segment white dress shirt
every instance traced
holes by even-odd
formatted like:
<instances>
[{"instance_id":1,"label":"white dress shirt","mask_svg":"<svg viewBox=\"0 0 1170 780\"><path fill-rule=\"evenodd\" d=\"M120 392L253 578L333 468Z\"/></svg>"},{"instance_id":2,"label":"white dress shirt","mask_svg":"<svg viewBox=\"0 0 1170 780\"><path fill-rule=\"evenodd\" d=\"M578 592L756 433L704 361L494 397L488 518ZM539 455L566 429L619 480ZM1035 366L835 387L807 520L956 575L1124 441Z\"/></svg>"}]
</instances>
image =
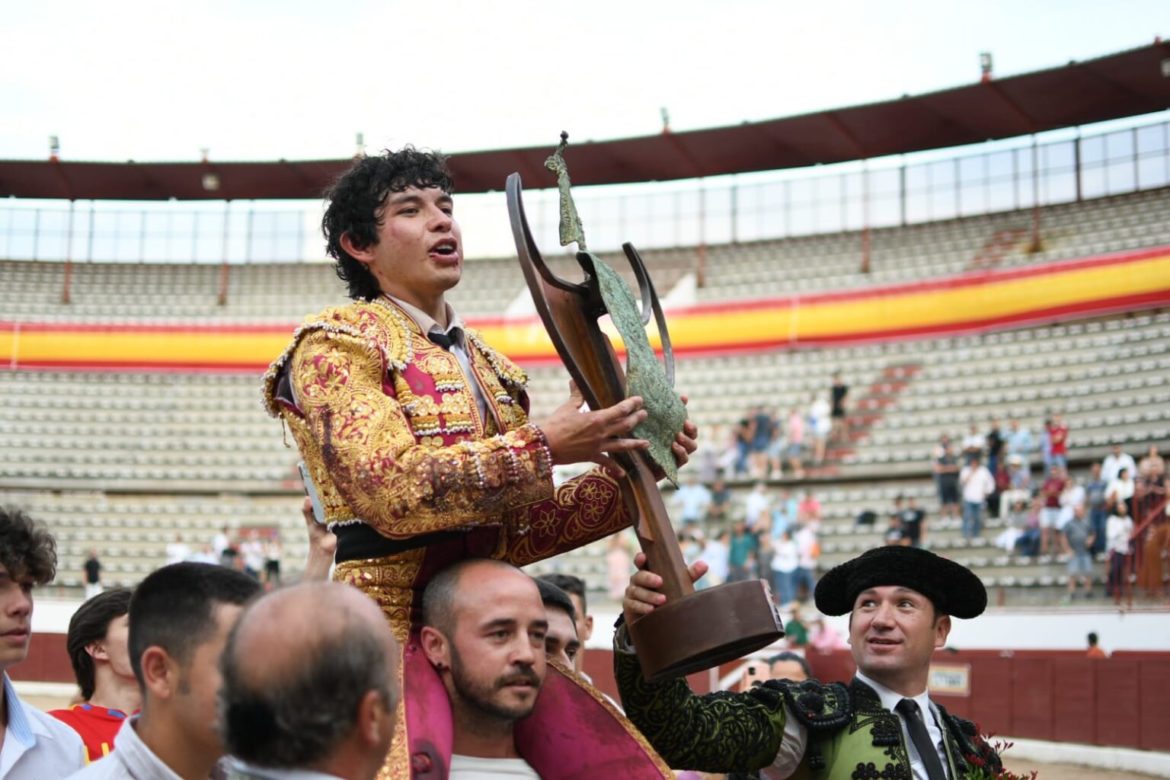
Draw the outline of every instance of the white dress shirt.
<instances>
[{"instance_id":1,"label":"white dress shirt","mask_svg":"<svg viewBox=\"0 0 1170 780\"><path fill-rule=\"evenodd\" d=\"M912 697L908 697L893 691L865 676L862 672L857 672L856 677L876 692L880 698L883 708L898 716L904 741L910 760L912 773L915 780L930 780L926 769L910 736L903 718L894 709L903 698L909 698L916 702L922 713L927 732L936 749L940 762L950 775L950 764L943 740L943 733L938 721L939 713L930 700L926 691Z\"/></svg>"},{"instance_id":2,"label":"white dress shirt","mask_svg":"<svg viewBox=\"0 0 1170 780\"><path fill-rule=\"evenodd\" d=\"M86 757L82 739L68 725L22 702L5 672L2 679L8 720L0 753L0 777L4 780L43 780L66 777L85 765Z\"/></svg>"}]
</instances>

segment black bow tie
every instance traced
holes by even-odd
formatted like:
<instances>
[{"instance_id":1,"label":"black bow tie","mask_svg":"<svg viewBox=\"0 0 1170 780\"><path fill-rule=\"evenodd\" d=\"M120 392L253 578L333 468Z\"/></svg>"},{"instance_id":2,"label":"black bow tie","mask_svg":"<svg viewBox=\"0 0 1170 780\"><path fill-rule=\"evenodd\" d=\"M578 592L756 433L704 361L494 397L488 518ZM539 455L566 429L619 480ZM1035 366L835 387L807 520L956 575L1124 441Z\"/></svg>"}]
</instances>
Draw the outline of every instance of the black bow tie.
<instances>
[{"instance_id":1,"label":"black bow tie","mask_svg":"<svg viewBox=\"0 0 1170 780\"><path fill-rule=\"evenodd\" d=\"M448 332L442 332L434 331L428 332L427 337L429 340L442 348L449 351L452 345L456 343L456 336L459 330L458 328L453 328Z\"/></svg>"}]
</instances>

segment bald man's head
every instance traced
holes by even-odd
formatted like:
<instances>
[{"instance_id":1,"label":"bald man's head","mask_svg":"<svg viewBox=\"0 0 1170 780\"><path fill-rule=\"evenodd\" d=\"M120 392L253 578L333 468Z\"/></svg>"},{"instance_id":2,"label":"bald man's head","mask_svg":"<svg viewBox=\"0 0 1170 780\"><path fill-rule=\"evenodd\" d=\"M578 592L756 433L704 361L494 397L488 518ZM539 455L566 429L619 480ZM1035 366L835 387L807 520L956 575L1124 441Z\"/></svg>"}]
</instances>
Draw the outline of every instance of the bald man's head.
<instances>
[{"instance_id":1,"label":"bald man's head","mask_svg":"<svg viewBox=\"0 0 1170 780\"><path fill-rule=\"evenodd\" d=\"M398 693L395 666L399 652L383 614L371 599L348 585L315 581L276 591L257 601L243 614L232 633L222 659L224 681L220 696L221 726L228 753L257 766L284 768L320 768L337 752L346 752L348 761L354 758L353 740L369 749L369 763L380 765L392 735Z\"/></svg>"}]
</instances>

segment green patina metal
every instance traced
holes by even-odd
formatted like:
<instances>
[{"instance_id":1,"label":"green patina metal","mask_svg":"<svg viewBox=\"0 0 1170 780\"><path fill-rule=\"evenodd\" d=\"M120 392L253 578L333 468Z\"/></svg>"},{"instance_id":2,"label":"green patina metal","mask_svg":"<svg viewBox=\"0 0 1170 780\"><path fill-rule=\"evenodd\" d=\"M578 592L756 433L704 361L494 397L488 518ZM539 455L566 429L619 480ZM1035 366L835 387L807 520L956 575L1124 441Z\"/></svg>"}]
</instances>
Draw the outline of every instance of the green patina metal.
<instances>
[{"instance_id":1,"label":"green patina metal","mask_svg":"<svg viewBox=\"0 0 1170 780\"><path fill-rule=\"evenodd\" d=\"M634 435L650 442L649 455L673 483L677 484L678 469L671 447L687 418L686 408L668 380L665 369L651 347L635 296L626 282L614 269L594 254L586 252L583 229L571 195L568 171L563 155L567 142L567 133L562 133L560 146L544 165L556 174L560 193L560 233L562 247L576 241L579 250L591 259L605 307L622 338L627 352L627 394L642 396L649 417L634 429Z\"/></svg>"}]
</instances>

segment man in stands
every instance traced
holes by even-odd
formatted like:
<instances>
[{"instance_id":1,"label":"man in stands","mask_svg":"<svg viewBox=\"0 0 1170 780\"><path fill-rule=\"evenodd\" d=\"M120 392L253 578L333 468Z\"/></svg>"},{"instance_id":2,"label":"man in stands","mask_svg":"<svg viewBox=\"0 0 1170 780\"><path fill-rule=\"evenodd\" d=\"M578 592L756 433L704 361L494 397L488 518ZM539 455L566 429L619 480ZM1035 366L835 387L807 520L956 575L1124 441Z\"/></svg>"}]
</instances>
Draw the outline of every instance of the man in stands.
<instances>
[{"instance_id":1,"label":"man in stands","mask_svg":"<svg viewBox=\"0 0 1170 780\"><path fill-rule=\"evenodd\" d=\"M827 572L816 588L816 605L826 615L850 614L850 642L857 673L850 685L770 681L739 694L693 695L683 678L649 685L643 678L624 623L615 634L615 672L627 714L671 765L711 772L749 772L767 767L779 777L883 777L944 779L969 776L974 756L994 776L1001 766L997 754L976 733L974 725L951 715L929 698L927 683L932 653L945 645L953 617L974 618L985 610L987 594L980 579L965 567L914 547L878 547ZM644 570L635 573L623 604L626 624L662 604L660 577ZM692 578L702 576L702 567L693 566Z\"/></svg>"},{"instance_id":2,"label":"man in stands","mask_svg":"<svg viewBox=\"0 0 1170 780\"><path fill-rule=\"evenodd\" d=\"M216 730L216 697L221 683L219 660L228 635L246 603L260 591L258 582L244 574L221 566L186 562L160 568L141 581L131 599L129 641L131 662L142 696L142 714L128 718L116 736L114 752L74 775L72 780L152 780L156 778L195 780L207 778L225 751Z\"/></svg>"},{"instance_id":3,"label":"man in stands","mask_svg":"<svg viewBox=\"0 0 1170 780\"><path fill-rule=\"evenodd\" d=\"M1050 457L1052 464L1067 470L1068 461L1067 455L1069 428L1061 413L1054 413L1047 428L1049 437Z\"/></svg>"},{"instance_id":4,"label":"man in stands","mask_svg":"<svg viewBox=\"0 0 1170 780\"><path fill-rule=\"evenodd\" d=\"M382 766L392 738L399 687L396 673L397 645L381 612L373 602L354 588L334 583L311 582L272 592L247 608L230 635L222 660L223 684L220 691L220 734L234 764L231 776L238 779L271 780L315 777L348 780L373 780Z\"/></svg>"},{"instance_id":5,"label":"man in stands","mask_svg":"<svg viewBox=\"0 0 1170 780\"><path fill-rule=\"evenodd\" d=\"M579 577L572 575L560 573L547 573L537 578L552 584L566 593L571 601L573 608L573 618L576 630L575 634L580 643L578 652L574 656L573 667L578 674L582 674L584 670L585 644L591 639L594 626L594 619L587 609L587 589L585 581Z\"/></svg>"},{"instance_id":6,"label":"man in stands","mask_svg":"<svg viewBox=\"0 0 1170 780\"><path fill-rule=\"evenodd\" d=\"M416 720L445 718L454 726L448 737L433 743L416 742L410 764L413 772L441 778L548 777L673 777L655 753L644 747L632 725L608 711L599 694L579 679L546 673L546 641L549 619L536 582L502 560L480 559L459 562L432 577L423 596L423 626L420 633L420 649L405 652L404 680L429 707L407 711ZM555 728L548 728L536 714L564 698L570 690L585 690L593 695L560 712Z\"/></svg>"},{"instance_id":7,"label":"man in stands","mask_svg":"<svg viewBox=\"0 0 1170 780\"><path fill-rule=\"evenodd\" d=\"M550 661L554 660L570 669L574 669L576 659L582 647L577 628L577 614L569 594L546 579L542 577L535 580L545 609L548 623L545 638L546 659Z\"/></svg>"},{"instance_id":8,"label":"man in stands","mask_svg":"<svg viewBox=\"0 0 1170 780\"><path fill-rule=\"evenodd\" d=\"M1114 444L1109 455L1103 459L1101 471L1101 477L1107 484L1118 478L1120 472L1125 468L1131 476L1137 474L1137 466L1132 456L1124 452L1121 444Z\"/></svg>"},{"instance_id":9,"label":"man in stands","mask_svg":"<svg viewBox=\"0 0 1170 780\"><path fill-rule=\"evenodd\" d=\"M309 317L265 377L264 394L269 413L282 418L292 432L323 504L326 522L338 537L334 578L365 590L382 606L401 645L409 648L413 601L433 572L467 557L499 557L519 566L552 556L606 536L632 524L619 491L620 471L606 453L644 449L649 442L628 436L647 415L638 396L604 409L582 413L583 396L573 388L569 400L538 426L529 420L525 374L468 327L444 297L463 277L462 242L452 200L453 183L442 156L410 149L358 159L330 190L323 226L329 250L354 302ZM407 688L389 761L402 772L410 757L412 693ZM557 487L552 480L552 466L587 461L606 464ZM681 464L694 449L696 430L690 423L674 444L674 455Z\"/></svg>"},{"instance_id":10,"label":"man in stands","mask_svg":"<svg viewBox=\"0 0 1170 780\"><path fill-rule=\"evenodd\" d=\"M0 507L0 670L3 674L3 685L0 689L0 715L3 731L0 747L0 776L8 780L41 780L66 776L85 764L85 749L79 736L66 725L21 701L8 676L8 670L26 659L30 644L34 586L50 583L55 576L57 559L54 539L46 529L20 510Z\"/></svg>"},{"instance_id":11,"label":"man in stands","mask_svg":"<svg viewBox=\"0 0 1170 780\"><path fill-rule=\"evenodd\" d=\"M131 590L118 588L97 595L83 603L71 618L66 639L66 645L83 702L68 709L54 710L50 714L72 727L85 742L89 762L95 761L107 755L113 748L115 736L129 715L140 708L141 696L131 663L128 643Z\"/></svg>"}]
</instances>

